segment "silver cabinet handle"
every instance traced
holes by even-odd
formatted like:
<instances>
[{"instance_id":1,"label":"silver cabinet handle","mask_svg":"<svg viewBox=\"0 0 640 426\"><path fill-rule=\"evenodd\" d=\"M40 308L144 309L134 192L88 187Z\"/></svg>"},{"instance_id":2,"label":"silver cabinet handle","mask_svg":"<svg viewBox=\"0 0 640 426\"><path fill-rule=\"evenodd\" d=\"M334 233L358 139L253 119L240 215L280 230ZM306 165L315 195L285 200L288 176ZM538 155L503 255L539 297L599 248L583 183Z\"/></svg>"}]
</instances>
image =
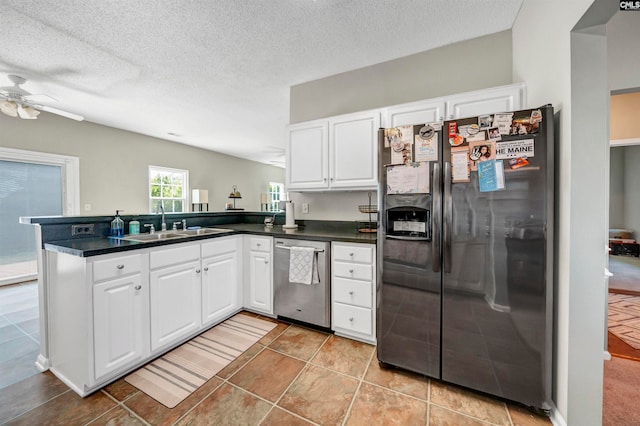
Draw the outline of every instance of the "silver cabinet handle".
<instances>
[{"instance_id":1,"label":"silver cabinet handle","mask_svg":"<svg viewBox=\"0 0 640 426\"><path fill-rule=\"evenodd\" d=\"M124 269L125 266L123 264L119 264L118 266L117 264L117 269L121 270Z\"/></svg>"},{"instance_id":2,"label":"silver cabinet handle","mask_svg":"<svg viewBox=\"0 0 640 426\"><path fill-rule=\"evenodd\" d=\"M354 320L354 318L352 317L348 319L350 320L348 321L353 322Z\"/></svg>"},{"instance_id":3,"label":"silver cabinet handle","mask_svg":"<svg viewBox=\"0 0 640 426\"><path fill-rule=\"evenodd\" d=\"M354 256L354 253L349 253L349 256L352 257Z\"/></svg>"},{"instance_id":4,"label":"silver cabinet handle","mask_svg":"<svg viewBox=\"0 0 640 426\"><path fill-rule=\"evenodd\" d=\"M270 262L267 260L265 260L264 263L267 264Z\"/></svg>"},{"instance_id":5,"label":"silver cabinet handle","mask_svg":"<svg viewBox=\"0 0 640 426\"><path fill-rule=\"evenodd\" d=\"M355 293L353 291L349 291L349 295L353 295Z\"/></svg>"},{"instance_id":6,"label":"silver cabinet handle","mask_svg":"<svg viewBox=\"0 0 640 426\"><path fill-rule=\"evenodd\" d=\"M141 290L142 286L140 285L138 285L133 288L137 291Z\"/></svg>"},{"instance_id":7,"label":"silver cabinet handle","mask_svg":"<svg viewBox=\"0 0 640 426\"><path fill-rule=\"evenodd\" d=\"M204 269L205 272L209 270L208 266L207 268L206 266Z\"/></svg>"},{"instance_id":8,"label":"silver cabinet handle","mask_svg":"<svg viewBox=\"0 0 640 426\"><path fill-rule=\"evenodd\" d=\"M256 246L259 247L261 246L261 243L256 243Z\"/></svg>"},{"instance_id":9,"label":"silver cabinet handle","mask_svg":"<svg viewBox=\"0 0 640 426\"><path fill-rule=\"evenodd\" d=\"M194 272L199 273L202 271L200 269L195 269L197 270Z\"/></svg>"},{"instance_id":10,"label":"silver cabinet handle","mask_svg":"<svg viewBox=\"0 0 640 426\"><path fill-rule=\"evenodd\" d=\"M352 268L351 270L350 268L349 273L353 274L354 270Z\"/></svg>"}]
</instances>

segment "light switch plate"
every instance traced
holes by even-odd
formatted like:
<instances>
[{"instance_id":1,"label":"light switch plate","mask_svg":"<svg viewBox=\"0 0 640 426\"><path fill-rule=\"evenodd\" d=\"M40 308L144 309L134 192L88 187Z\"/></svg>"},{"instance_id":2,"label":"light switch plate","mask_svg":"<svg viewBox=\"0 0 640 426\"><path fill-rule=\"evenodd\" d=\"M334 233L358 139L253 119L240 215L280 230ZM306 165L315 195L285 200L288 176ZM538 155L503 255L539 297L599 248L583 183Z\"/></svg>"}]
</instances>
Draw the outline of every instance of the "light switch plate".
<instances>
[{"instance_id":1,"label":"light switch plate","mask_svg":"<svg viewBox=\"0 0 640 426\"><path fill-rule=\"evenodd\" d=\"M307 214L309 213L309 204L307 203L302 203L302 213Z\"/></svg>"}]
</instances>

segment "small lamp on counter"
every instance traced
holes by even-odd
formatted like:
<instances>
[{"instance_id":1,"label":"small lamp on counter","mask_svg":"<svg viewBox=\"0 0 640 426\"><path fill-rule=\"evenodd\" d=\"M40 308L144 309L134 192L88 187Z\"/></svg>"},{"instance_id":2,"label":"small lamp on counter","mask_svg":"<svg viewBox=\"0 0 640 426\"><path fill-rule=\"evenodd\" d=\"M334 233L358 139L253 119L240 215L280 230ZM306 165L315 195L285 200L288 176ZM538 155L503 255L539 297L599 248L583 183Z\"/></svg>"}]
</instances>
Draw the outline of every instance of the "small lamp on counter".
<instances>
[{"instance_id":1,"label":"small lamp on counter","mask_svg":"<svg viewBox=\"0 0 640 426\"><path fill-rule=\"evenodd\" d=\"M198 207L198 211L203 211L203 205L206 205L206 211L208 211L208 190L204 189L192 189L192 211L196 212L196 204Z\"/></svg>"},{"instance_id":2,"label":"small lamp on counter","mask_svg":"<svg viewBox=\"0 0 640 426\"><path fill-rule=\"evenodd\" d=\"M269 207L268 194L262 193L261 196L261 211L269 211Z\"/></svg>"}]
</instances>

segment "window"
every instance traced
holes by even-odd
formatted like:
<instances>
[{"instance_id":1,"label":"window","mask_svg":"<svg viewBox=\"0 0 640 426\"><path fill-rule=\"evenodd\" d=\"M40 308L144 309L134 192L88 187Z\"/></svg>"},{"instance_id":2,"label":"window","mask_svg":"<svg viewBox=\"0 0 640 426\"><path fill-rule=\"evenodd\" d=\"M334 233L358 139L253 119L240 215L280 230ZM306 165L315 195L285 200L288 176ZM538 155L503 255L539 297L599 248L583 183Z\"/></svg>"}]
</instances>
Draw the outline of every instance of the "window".
<instances>
[{"instance_id":1,"label":"window","mask_svg":"<svg viewBox=\"0 0 640 426\"><path fill-rule=\"evenodd\" d=\"M154 213L158 211L160 205L163 205L165 213L185 212L188 204L187 196L188 192L188 171L184 170L149 166L149 196L150 200L149 204L150 212Z\"/></svg>"},{"instance_id":2,"label":"window","mask_svg":"<svg viewBox=\"0 0 640 426\"><path fill-rule=\"evenodd\" d=\"M284 184L275 182L269 182L269 211L279 211L278 202L283 199L284 191Z\"/></svg>"}]
</instances>

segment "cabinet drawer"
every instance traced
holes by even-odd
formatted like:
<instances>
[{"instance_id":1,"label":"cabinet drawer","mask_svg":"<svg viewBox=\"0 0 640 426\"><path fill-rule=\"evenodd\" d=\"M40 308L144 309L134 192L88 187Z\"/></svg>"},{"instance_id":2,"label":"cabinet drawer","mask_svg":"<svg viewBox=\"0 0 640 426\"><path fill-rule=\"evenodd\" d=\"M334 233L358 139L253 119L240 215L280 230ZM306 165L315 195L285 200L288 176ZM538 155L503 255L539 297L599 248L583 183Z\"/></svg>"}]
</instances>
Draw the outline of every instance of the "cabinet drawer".
<instances>
[{"instance_id":1,"label":"cabinet drawer","mask_svg":"<svg viewBox=\"0 0 640 426\"><path fill-rule=\"evenodd\" d=\"M200 260L200 244L192 244L192 245L154 251L150 253L150 268L153 269L169 266L177 264L196 260L196 262Z\"/></svg>"},{"instance_id":2,"label":"cabinet drawer","mask_svg":"<svg viewBox=\"0 0 640 426\"><path fill-rule=\"evenodd\" d=\"M333 267L333 274L335 277L339 277L362 280L366 280L370 281L373 277L372 270L373 266L369 265L358 264L352 263L334 262Z\"/></svg>"},{"instance_id":3,"label":"cabinet drawer","mask_svg":"<svg viewBox=\"0 0 640 426\"><path fill-rule=\"evenodd\" d=\"M373 331L372 314L372 310L370 309L337 303L333 303L333 327L364 334L371 335Z\"/></svg>"},{"instance_id":4,"label":"cabinet drawer","mask_svg":"<svg viewBox=\"0 0 640 426\"><path fill-rule=\"evenodd\" d=\"M95 261L93 264L93 281L100 281L139 272L141 271L141 257L140 253L135 255L131 255L108 259Z\"/></svg>"},{"instance_id":5,"label":"cabinet drawer","mask_svg":"<svg viewBox=\"0 0 640 426\"><path fill-rule=\"evenodd\" d=\"M237 237L229 237L225 238L216 238L214 241L203 243L201 247L202 257L204 258L223 254L237 251Z\"/></svg>"},{"instance_id":6,"label":"cabinet drawer","mask_svg":"<svg viewBox=\"0 0 640 426\"><path fill-rule=\"evenodd\" d=\"M271 239L269 238L264 238L250 237L250 250L252 251L271 252Z\"/></svg>"},{"instance_id":7,"label":"cabinet drawer","mask_svg":"<svg viewBox=\"0 0 640 426\"><path fill-rule=\"evenodd\" d=\"M341 278L334 278L333 283L333 297L335 301L359 306L367 308L372 308L372 286L370 282L364 281L358 281Z\"/></svg>"},{"instance_id":8,"label":"cabinet drawer","mask_svg":"<svg viewBox=\"0 0 640 426\"><path fill-rule=\"evenodd\" d=\"M333 247L334 260L339 261L345 261L362 263L371 264L373 263L373 248L362 244L362 247L349 245L349 246L336 244Z\"/></svg>"}]
</instances>

